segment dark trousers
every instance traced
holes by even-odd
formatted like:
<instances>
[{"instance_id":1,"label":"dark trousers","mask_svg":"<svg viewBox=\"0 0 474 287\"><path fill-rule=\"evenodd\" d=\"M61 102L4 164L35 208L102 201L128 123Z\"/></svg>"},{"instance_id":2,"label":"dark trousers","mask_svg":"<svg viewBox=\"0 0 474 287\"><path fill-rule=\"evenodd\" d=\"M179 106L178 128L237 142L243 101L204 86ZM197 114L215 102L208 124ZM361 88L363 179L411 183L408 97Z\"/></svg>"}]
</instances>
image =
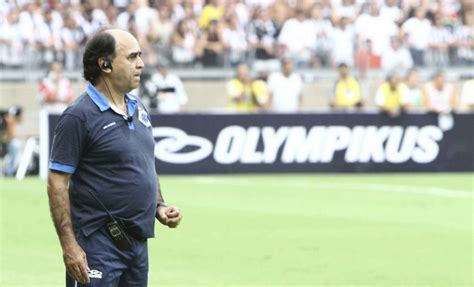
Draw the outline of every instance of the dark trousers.
<instances>
[{"instance_id":1,"label":"dark trousers","mask_svg":"<svg viewBox=\"0 0 474 287\"><path fill-rule=\"evenodd\" d=\"M72 279L67 273L66 276L66 287L74 287L78 286L91 287L146 287L148 274L148 257L147 240L138 240L130 236L129 237L132 243L130 250L122 251L116 247L105 230L105 228L101 228L87 237L80 232L76 235L78 242L86 254L88 263L90 270L89 272L90 284L81 284Z\"/></svg>"}]
</instances>

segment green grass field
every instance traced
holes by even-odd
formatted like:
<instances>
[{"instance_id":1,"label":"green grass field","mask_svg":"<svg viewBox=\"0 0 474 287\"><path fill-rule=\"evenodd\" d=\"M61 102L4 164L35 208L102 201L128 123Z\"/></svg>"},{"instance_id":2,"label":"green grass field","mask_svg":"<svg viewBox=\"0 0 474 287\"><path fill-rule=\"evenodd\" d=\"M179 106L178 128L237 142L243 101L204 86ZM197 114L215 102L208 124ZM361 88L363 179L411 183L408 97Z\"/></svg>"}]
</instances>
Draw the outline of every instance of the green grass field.
<instances>
[{"instance_id":1,"label":"green grass field","mask_svg":"<svg viewBox=\"0 0 474 287\"><path fill-rule=\"evenodd\" d=\"M326 175L290 175L186 177L162 177L161 182L167 201L182 208L184 216L182 224L178 229L172 230L157 225L157 238L149 241L150 257L149 286L397 286L473 286L473 174ZM0 178L0 286L64 286L64 271L60 247L49 214L45 182L35 178L21 181Z\"/></svg>"}]
</instances>

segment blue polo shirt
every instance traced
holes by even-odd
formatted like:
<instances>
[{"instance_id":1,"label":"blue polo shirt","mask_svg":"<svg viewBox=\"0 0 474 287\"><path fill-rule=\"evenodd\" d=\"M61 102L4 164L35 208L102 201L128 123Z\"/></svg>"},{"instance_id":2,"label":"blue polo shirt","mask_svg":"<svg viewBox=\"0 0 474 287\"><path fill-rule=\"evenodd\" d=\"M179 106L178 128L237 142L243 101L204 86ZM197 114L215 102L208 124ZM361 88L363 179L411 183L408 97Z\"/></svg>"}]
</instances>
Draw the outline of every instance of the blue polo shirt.
<instances>
[{"instance_id":1,"label":"blue polo shirt","mask_svg":"<svg viewBox=\"0 0 474 287\"><path fill-rule=\"evenodd\" d=\"M129 120L125 117L113 111L106 98L90 83L85 93L66 109L59 119L55 130L49 166L51 170L71 174L69 186L69 192L73 225L75 231L82 231L86 237L103 226L108 220L107 214L97 201L91 196L88 190L93 191L111 213L125 224L128 230L144 238L154 237L154 222L157 200L157 181L155 169L154 150L154 141L150 119L139 99L127 94L125 98L129 114L134 120Z\"/></svg>"}]
</instances>

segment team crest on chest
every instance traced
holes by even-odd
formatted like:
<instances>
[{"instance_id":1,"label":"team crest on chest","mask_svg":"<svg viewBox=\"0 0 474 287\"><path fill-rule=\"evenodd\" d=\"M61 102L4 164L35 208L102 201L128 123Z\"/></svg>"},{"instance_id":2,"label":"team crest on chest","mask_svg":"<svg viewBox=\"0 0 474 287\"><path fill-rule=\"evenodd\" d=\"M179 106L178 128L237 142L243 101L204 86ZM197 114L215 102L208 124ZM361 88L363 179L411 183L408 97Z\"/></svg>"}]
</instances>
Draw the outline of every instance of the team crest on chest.
<instances>
[{"instance_id":1,"label":"team crest on chest","mask_svg":"<svg viewBox=\"0 0 474 287\"><path fill-rule=\"evenodd\" d=\"M140 122L147 127L151 127L151 123L149 119L148 115L146 111L140 107L138 109L138 117Z\"/></svg>"}]
</instances>

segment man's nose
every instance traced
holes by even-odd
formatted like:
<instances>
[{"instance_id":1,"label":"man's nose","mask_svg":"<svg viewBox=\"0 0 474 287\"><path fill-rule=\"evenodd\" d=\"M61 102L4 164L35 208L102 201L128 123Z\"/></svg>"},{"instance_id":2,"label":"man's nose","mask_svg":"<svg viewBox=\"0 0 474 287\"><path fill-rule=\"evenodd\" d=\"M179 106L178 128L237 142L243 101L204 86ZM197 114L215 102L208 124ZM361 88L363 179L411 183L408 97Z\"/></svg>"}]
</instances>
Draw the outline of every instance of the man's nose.
<instances>
[{"instance_id":1,"label":"man's nose","mask_svg":"<svg viewBox=\"0 0 474 287\"><path fill-rule=\"evenodd\" d=\"M142 69L143 69L145 65L144 66L144 62L141 57L139 57L137 63L137 68Z\"/></svg>"}]
</instances>

